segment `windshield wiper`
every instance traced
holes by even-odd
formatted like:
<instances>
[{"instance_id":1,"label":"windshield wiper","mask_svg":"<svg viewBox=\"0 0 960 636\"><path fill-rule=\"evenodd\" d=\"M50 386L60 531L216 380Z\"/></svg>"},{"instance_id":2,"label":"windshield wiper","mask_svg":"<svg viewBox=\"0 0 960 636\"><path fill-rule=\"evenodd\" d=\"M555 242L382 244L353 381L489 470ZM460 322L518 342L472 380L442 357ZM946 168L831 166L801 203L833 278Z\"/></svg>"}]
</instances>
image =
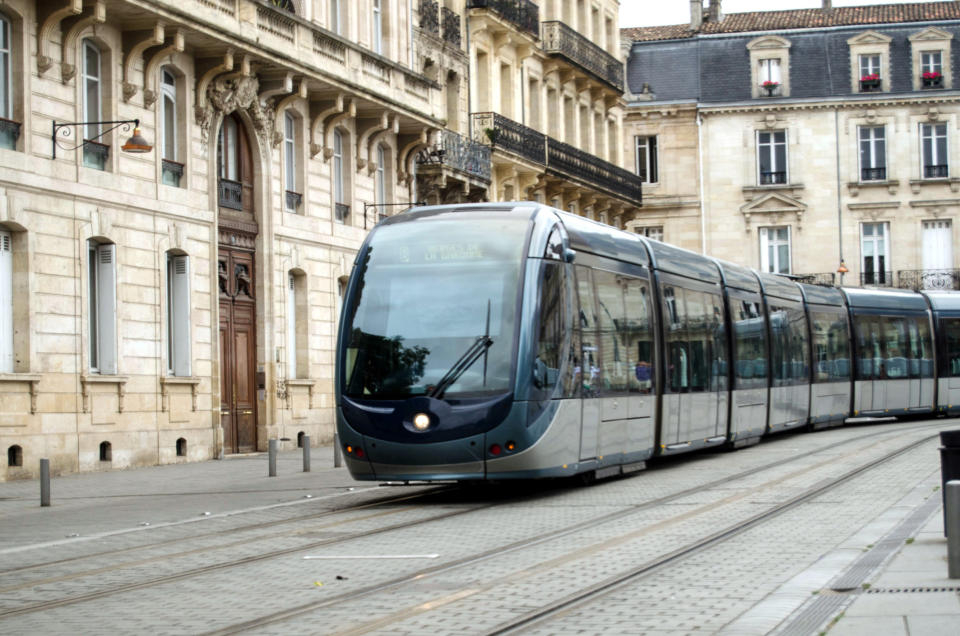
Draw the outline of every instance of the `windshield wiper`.
<instances>
[{"instance_id":1,"label":"windshield wiper","mask_svg":"<svg viewBox=\"0 0 960 636\"><path fill-rule=\"evenodd\" d=\"M441 398L446 390L474 363L482 356L486 353L487 349L493 344L493 339L487 335L483 335L478 337L475 341L464 353L432 389L428 391L426 395L437 399Z\"/></svg>"}]
</instances>

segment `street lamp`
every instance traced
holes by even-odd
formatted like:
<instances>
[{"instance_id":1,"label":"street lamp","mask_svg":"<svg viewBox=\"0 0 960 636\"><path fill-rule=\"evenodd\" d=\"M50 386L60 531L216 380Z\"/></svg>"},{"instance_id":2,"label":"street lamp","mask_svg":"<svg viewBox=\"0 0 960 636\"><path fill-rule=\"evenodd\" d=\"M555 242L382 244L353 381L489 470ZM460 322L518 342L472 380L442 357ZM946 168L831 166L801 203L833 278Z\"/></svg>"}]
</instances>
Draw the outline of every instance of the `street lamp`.
<instances>
[{"instance_id":1,"label":"street lamp","mask_svg":"<svg viewBox=\"0 0 960 636\"><path fill-rule=\"evenodd\" d=\"M840 285L843 286L843 275L849 271L845 264L842 257L837 271L840 275Z\"/></svg>"},{"instance_id":2,"label":"street lamp","mask_svg":"<svg viewBox=\"0 0 960 636\"><path fill-rule=\"evenodd\" d=\"M67 150L74 150L83 146L90 142L101 138L108 133L122 126L124 131L130 130L130 125L133 124L133 135L120 147L123 151L131 153L143 153L150 152L153 147L143 137L139 128L139 119L131 120L76 122L52 122L52 158L56 160L56 150L58 145L58 132L62 138L70 137L71 133L71 127L111 125L112 126L90 139L85 139L82 143L72 147L60 146Z\"/></svg>"}]
</instances>

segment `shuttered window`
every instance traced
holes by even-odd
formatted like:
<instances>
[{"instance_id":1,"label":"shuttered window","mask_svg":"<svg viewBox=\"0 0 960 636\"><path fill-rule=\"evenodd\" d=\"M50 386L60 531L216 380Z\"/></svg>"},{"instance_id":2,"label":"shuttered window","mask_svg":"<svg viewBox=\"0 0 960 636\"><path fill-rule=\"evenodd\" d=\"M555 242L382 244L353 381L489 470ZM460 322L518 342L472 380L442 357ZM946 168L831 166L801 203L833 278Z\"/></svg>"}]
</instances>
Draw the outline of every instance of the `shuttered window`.
<instances>
[{"instance_id":1,"label":"shuttered window","mask_svg":"<svg viewBox=\"0 0 960 636\"><path fill-rule=\"evenodd\" d=\"M91 240L88 245L89 317L88 321L89 355L89 367L91 372L103 374L117 374L116 313L116 246L112 244L100 244Z\"/></svg>"},{"instance_id":2,"label":"shuttered window","mask_svg":"<svg viewBox=\"0 0 960 636\"><path fill-rule=\"evenodd\" d=\"M0 231L0 372L7 373L12 373L14 369L13 360L13 306L12 283L12 238L10 232Z\"/></svg>"},{"instance_id":3,"label":"shuttered window","mask_svg":"<svg viewBox=\"0 0 960 636\"><path fill-rule=\"evenodd\" d=\"M184 255L167 254L167 333L168 373L174 376L187 377L191 375L190 290L190 278L189 257Z\"/></svg>"}]
</instances>

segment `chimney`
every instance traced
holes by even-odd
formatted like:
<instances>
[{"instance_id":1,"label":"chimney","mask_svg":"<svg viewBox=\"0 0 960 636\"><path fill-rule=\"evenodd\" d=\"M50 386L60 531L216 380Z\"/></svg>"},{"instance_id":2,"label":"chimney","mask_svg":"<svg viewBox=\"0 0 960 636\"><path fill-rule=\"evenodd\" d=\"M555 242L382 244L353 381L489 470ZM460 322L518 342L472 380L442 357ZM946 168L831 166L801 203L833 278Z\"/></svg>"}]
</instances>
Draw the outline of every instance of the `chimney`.
<instances>
[{"instance_id":1,"label":"chimney","mask_svg":"<svg viewBox=\"0 0 960 636\"><path fill-rule=\"evenodd\" d=\"M822 0L822 11L827 12L831 11L832 9L832 0Z\"/></svg>"},{"instance_id":2,"label":"chimney","mask_svg":"<svg viewBox=\"0 0 960 636\"><path fill-rule=\"evenodd\" d=\"M690 0L690 28L695 31L699 30L703 21L703 9L702 0Z\"/></svg>"},{"instance_id":3,"label":"chimney","mask_svg":"<svg viewBox=\"0 0 960 636\"><path fill-rule=\"evenodd\" d=\"M721 0L710 0L709 11L709 20L712 22L718 23L723 20L723 16L721 6Z\"/></svg>"}]
</instances>

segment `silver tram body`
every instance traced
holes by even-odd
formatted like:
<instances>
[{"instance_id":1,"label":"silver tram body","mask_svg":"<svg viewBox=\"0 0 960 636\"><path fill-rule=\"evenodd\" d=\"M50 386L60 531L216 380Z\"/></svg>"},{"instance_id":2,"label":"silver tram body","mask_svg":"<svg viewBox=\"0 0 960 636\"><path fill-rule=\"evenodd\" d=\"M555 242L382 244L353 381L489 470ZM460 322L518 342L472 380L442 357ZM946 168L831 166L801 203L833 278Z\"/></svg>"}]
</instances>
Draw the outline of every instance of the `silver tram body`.
<instances>
[{"instance_id":1,"label":"silver tram body","mask_svg":"<svg viewBox=\"0 0 960 636\"><path fill-rule=\"evenodd\" d=\"M908 415L934 412L937 392L950 398L940 412L960 412L960 303L954 295L838 289L804 285L683 250L532 202L419 208L388 219L375 227L359 252L344 301L337 351L337 431L352 476L372 480L463 480L555 477L586 473L606 476L643 468L647 459L712 446L736 447L755 443L766 435L810 425L815 428L838 425L852 415ZM936 347L957 349L935 365L933 328L938 306L942 321L955 320L956 336L938 333ZM958 376L934 380L939 367Z\"/></svg>"}]
</instances>

